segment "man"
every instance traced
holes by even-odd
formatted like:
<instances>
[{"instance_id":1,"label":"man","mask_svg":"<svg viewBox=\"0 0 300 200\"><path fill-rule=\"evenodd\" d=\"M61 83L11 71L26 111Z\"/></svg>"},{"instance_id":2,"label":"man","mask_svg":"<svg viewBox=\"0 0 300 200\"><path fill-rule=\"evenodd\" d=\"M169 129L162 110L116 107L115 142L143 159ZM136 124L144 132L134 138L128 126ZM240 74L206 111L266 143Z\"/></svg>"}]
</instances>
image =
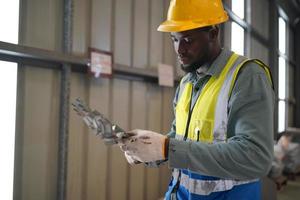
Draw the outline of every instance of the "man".
<instances>
[{"instance_id":1,"label":"man","mask_svg":"<svg viewBox=\"0 0 300 200\"><path fill-rule=\"evenodd\" d=\"M130 164L141 162L149 164L167 162L172 170L172 178L165 196L166 199L231 199L235 200L248 199L260 199L261 187L259 179L267 174L270 168L273 154L273 118L274 96L272 82L269 70L261 61L247 59L221 47L219 37L219 24L228 20L228 16L224 10L221 0L171 0L167 20L159 26L158 31L171 32L171 37L182 69L187 73L182 79L177 89L174 101L175 118L171 131L167 136L147 130L135 130L130 132L134 135L131 140L125 141L121 148Z\"/></svg>"}]
</instances>

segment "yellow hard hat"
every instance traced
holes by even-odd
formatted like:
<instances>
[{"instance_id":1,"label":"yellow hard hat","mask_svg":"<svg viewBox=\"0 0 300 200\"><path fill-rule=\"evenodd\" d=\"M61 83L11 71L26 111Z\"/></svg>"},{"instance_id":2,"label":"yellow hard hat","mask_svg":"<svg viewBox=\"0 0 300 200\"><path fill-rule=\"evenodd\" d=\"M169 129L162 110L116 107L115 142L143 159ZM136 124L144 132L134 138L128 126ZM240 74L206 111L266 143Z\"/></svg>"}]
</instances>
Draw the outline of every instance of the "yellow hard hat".
<instances>
[{"instance_id":1,"label":"yellow hard hat","mask_svg":"<svg viewBox=\"0 0 300 200\"><path fill-rule=\"evenodd\" d=\"M208 26L219 24L228 20L228 16L223 7L222 0L171 0L168 12L167 20L160 25L157 30L163 32L179 32L203 27Z\"/></svg>"}]
</instances>

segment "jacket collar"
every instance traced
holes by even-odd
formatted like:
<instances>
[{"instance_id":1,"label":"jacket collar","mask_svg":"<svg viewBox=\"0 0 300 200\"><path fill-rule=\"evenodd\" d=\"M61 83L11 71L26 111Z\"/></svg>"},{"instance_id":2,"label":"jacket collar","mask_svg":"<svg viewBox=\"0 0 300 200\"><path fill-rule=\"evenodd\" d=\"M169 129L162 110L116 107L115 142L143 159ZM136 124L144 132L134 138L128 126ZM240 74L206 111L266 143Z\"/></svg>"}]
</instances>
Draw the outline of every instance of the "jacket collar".
<instances>
[{"instance_id":1,"label":"jacket collar","mask_svg":"<svg viewBox=\"0 0 300 200\"><path fill-rule=\"evenodd\" d=\"M229 59L233 53L233 52L227 49L228 48L223 48L221 51L221 52L217 57L212 63L211 65L207 64L205 64L202 66L197 70L196 71L197 77L201 78L202 77L206 76L204 75L214 76L218 77L222 71Z\"/></svg>"}]
</instances>

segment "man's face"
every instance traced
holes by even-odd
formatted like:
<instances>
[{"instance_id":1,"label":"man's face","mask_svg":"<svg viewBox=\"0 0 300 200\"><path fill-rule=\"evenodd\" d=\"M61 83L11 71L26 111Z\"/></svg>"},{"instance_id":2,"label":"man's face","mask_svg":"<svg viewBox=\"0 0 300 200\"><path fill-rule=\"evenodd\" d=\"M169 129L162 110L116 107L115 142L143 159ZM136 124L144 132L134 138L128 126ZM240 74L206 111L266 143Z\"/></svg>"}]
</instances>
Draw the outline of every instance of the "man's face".
<instances>
[{"instance_id":1,"label":"man's face","mask_svg":"<svg viewBox=\"0 0 300 200\"><path fill-rule=\"evenodd\" d=\"M180 32L173 32L172 31L171 36L176 53L177 53L178 59L181 65L182 70L186 72L190 72L194 71L207 62L208 62L208 57L210 50L211 47L210 42L209 29L205 28L203 29L197 29Z\"/></svg>"}]
</instances>

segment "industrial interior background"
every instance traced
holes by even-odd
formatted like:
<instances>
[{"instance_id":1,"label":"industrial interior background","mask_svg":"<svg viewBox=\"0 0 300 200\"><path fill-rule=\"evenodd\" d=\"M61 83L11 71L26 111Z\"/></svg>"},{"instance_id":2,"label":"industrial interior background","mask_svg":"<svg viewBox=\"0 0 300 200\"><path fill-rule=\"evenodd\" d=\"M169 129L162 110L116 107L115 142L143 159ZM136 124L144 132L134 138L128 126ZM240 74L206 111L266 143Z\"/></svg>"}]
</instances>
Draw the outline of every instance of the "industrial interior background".
<instances>
[{"instance_id":1,"label":"industrial interior background","mask_svg":"<svg viewBox=\"0 0 300 200\"><path fill-rule=\"evenodd\" d=\"M20 0L19 44L10 48L21 51L17 46L26 46L24 56L27 52L31 57L5 54L5 44L1 44L1 60L19 60L18 78L16 140L14 186L14 199L19 200L87 200L106 199L110 200L125 199L157 199L163 197L171 174L167 166L151 169L141 165L129 166L118 147L106 147L100 139L93 135L69 107L71 101L80 96L92 107L98 110L126 130L137 128L148 129L167 134L173 117L172 102L175 88L158 86L156 69L159 62L175 66L176 78L183 75L179 68L169 35L157 32L157 27L165 18L170 0ZM230 12L231 0L223 1L231 19L245 29L245 55L254 58L259 58L269 65L273 74L276 92L278 79L278 16L283 15L287 20L289 73L294 75L290 81L293 92L289 93L292 100L289 105L288 127L300 127L300 91L296 89L300 79L299 63L300 59L299 52L300 42L299 1L269 0L245 0L245 20L241 20L234 13ZM89 47L112 52L116 70L112 79L104 78L96 79L84 72ZM275 199L276 189L272 181L268 180L264 188L264 199ZM224 35L222 41L225 47L230 48L230 22L221 28Z\"/></svg>"}]
</instances>

